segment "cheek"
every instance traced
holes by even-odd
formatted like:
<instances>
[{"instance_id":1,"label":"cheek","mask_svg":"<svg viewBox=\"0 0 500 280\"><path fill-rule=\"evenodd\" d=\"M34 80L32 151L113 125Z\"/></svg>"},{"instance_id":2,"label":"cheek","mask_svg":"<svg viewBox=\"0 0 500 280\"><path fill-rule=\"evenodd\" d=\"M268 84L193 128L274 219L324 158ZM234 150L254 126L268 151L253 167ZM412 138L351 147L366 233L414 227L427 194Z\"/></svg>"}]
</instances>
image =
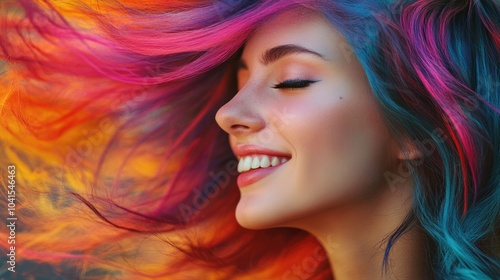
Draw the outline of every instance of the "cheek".
<instances>
[{"instance_id":1,"label":"cheek","mask_svg":"<svg viewBox=\"0 0 500 280\"><path fill-rule=\"evenodd\" d=\"M389 137L381 118L374 103L367 98L363 99L347 98L342 99L333 97L329 102L308 103L304 103L299 107L295 108L297 115L303 116L293 125L287 128L288 138L295 151L296 155L293 164L294 173L292 177L295 195L301 197L304 201L307 196L311 203L316 203L323 198L344 200L349 197L366 193L378 183L386 167Z\"/></svg>"}]
</instances>

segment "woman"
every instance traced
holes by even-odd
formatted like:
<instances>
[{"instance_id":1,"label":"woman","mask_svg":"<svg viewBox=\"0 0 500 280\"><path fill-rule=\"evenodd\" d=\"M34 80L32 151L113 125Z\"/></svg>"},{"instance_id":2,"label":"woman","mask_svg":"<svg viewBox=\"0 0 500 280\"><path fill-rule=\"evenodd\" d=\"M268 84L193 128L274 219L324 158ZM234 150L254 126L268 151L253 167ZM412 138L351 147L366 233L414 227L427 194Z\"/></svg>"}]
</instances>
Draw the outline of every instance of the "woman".
<instances>
[{"instance_id":1,"label":"woman","mask_svg":"<svg viewBox=\"0 0 500 280\"><path fill-rule=\"evenodd\" d=\"M500 276L498 239L500 197L499 178L500 7L492 1L268 1L124 4L102 3L97 6L21 3L27 22L18 20L15 13L6 14L0 44L9 68L2 80L15 88L4 95L8 110L4 123L12 138L29 131L21 140L30 144L29 156L22 156L13 139L4 141L9 160L28 176L19 178L18 196L25 201L18 213L26 225L19 237L43 236L25 247L25 258L38 263L42 257L54 267L78 267L74 276L85 278L108 276L177 279L392 279L494 279ZM40 176L52 168L59 169L51 187ZM69 235L72 246L57 239ZM20 8L12 3L4 5L12 11ZM22 103L32 104L26 110L16 105ZM42 161L45 169L31 168ZM36 200L33 193L47 193ZM83 234L93 232L88 241ZM94 216L107 223L98 224Z\"/></svg>"}]
</instances>

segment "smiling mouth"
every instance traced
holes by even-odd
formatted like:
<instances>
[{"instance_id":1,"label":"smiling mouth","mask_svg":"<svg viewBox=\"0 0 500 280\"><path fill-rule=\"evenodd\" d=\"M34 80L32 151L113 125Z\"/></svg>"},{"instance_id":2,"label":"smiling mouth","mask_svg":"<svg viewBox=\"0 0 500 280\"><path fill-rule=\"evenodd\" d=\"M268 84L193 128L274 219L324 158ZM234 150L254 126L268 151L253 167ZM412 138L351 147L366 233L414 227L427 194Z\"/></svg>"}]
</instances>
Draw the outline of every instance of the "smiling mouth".
<instances>
[{"instance_id":1,"label":"smiling mouth","mask_svg":"<svg viewBox=\"0 0 500 280\"><path fill-rule=\"evenodd\" d=\"M263 169L280 165L287 162L291 158L285 157L274 156L264 155L250 155L241 157L239 161L237 170L241 173L256 169Z\"/></svg>"}]
</instances>

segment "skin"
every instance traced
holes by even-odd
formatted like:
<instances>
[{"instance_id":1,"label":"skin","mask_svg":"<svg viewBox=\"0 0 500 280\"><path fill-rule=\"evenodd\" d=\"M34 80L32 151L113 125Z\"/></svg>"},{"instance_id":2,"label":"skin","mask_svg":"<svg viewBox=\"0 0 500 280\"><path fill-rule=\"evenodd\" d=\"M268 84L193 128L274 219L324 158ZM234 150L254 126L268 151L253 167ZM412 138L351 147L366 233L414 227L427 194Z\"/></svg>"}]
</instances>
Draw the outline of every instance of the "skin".
<instances>
[{"instance_id":1,"label":"skin","mask_svg":"<svg viewBox=\"0 0 500 280\"><path fill-rule=\"evenodd\" d=\"M411 184L409 180L400 183L395 187L383 176L389 172L398 175L398 168L402 161L419 155L417 151L406 153L402 151L411 149L411 143L396 144L383 120L362 66L354 56L345 40L319 13L298 9L280 14L263 24L247 41L241 57L243 66L238 69L238 93L217 112L216 121L229 135L231 147L240 144L252 144L289 154L291 159L268 176L248 186L240 188L241 197L236 210L236 218L241 226L252 229L262 229L276 227L293 227L305 230L316 236L326 251L336 279L424 279L427 273L424 252L422 248L423 234L414 228L398 242L392 252L391 273L382 275L383 240L397 228L411 208ZM309 53L290 53L266 65L259 59L266 51L275 47L291 44L306 48L317 53L322 57ZM277 84L291 79L316 81L299 88L272 88Z\"/></svg>"}]
</instances>

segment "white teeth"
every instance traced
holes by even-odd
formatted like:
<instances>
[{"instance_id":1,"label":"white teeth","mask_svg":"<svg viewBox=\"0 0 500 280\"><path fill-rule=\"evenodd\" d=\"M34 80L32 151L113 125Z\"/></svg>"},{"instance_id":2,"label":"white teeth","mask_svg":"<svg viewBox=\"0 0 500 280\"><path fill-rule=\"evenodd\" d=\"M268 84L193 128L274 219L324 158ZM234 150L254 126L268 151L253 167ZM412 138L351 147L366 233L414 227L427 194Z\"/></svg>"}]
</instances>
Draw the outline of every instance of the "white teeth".
<instances>
[{"instance_id":1,"label":"white teeth","mask_svg":"<svg viewBox=\"0 0 500 280\"><path fill-rule=\"evenodd\" d=\"M267 168L267 167L279 165L280 163L284 163L288 161L288 159L286 158L282 158L274 156L270 160L270 156L264 155L254 155L252 156L247 156L240 158L237 169L239 173L244 172L252 169L263 168Z\"/></svg>"},{"instance_id":2,"label":"white teeth","mask_svg":"<svg viewBox=\"0 0 500 280\"><path fill-rule=\"evenodd\" d=\"M256 168L260 167L260 161L258 157L253 157L252 164L251 162L251 167L252 169L256 169Z\"/></svg>"},{"instance_id":3,"label":"white teeth","mask_svg":"<svg viewBox=\"0 0 500 280\"><path fill-rule=\"evenodd\" d=\"M242 167L242 171L246 171L251 169L252 158L248 156L244 158L244 163Z\"/></svg>"},{"instance_id":4,"label":"white teeth","mask_svg":"<svg viewBox=\"0 0 500 280\"><path fill-rule=\"evenodd\" d=\"M237 167L237 171L240 172L242 171L243 167L242 168L243 164L243 160L240 159Z\"/></svg>"},{"instance_id":5,"label":"white teeth","mask_svg":"<svg viewBox=\"0 0 500 280\"><path fill-rule=\"evenodd\" d=\"M278 158L277 157L273 157L271 162L271 166L275 166L279 164L280 162Z\"/></svg>"},{"instance_id":6,"label":"white teeth","mask_svg":"<svg viewBox=\"0 0 500 280\"><path fill-rule=\"evenodd\" d=\"M268 156L266 155L264 156L263 156L260 162L260 167L265 168L270 166L271 164Z\"/></svg>"}]
</instances>

